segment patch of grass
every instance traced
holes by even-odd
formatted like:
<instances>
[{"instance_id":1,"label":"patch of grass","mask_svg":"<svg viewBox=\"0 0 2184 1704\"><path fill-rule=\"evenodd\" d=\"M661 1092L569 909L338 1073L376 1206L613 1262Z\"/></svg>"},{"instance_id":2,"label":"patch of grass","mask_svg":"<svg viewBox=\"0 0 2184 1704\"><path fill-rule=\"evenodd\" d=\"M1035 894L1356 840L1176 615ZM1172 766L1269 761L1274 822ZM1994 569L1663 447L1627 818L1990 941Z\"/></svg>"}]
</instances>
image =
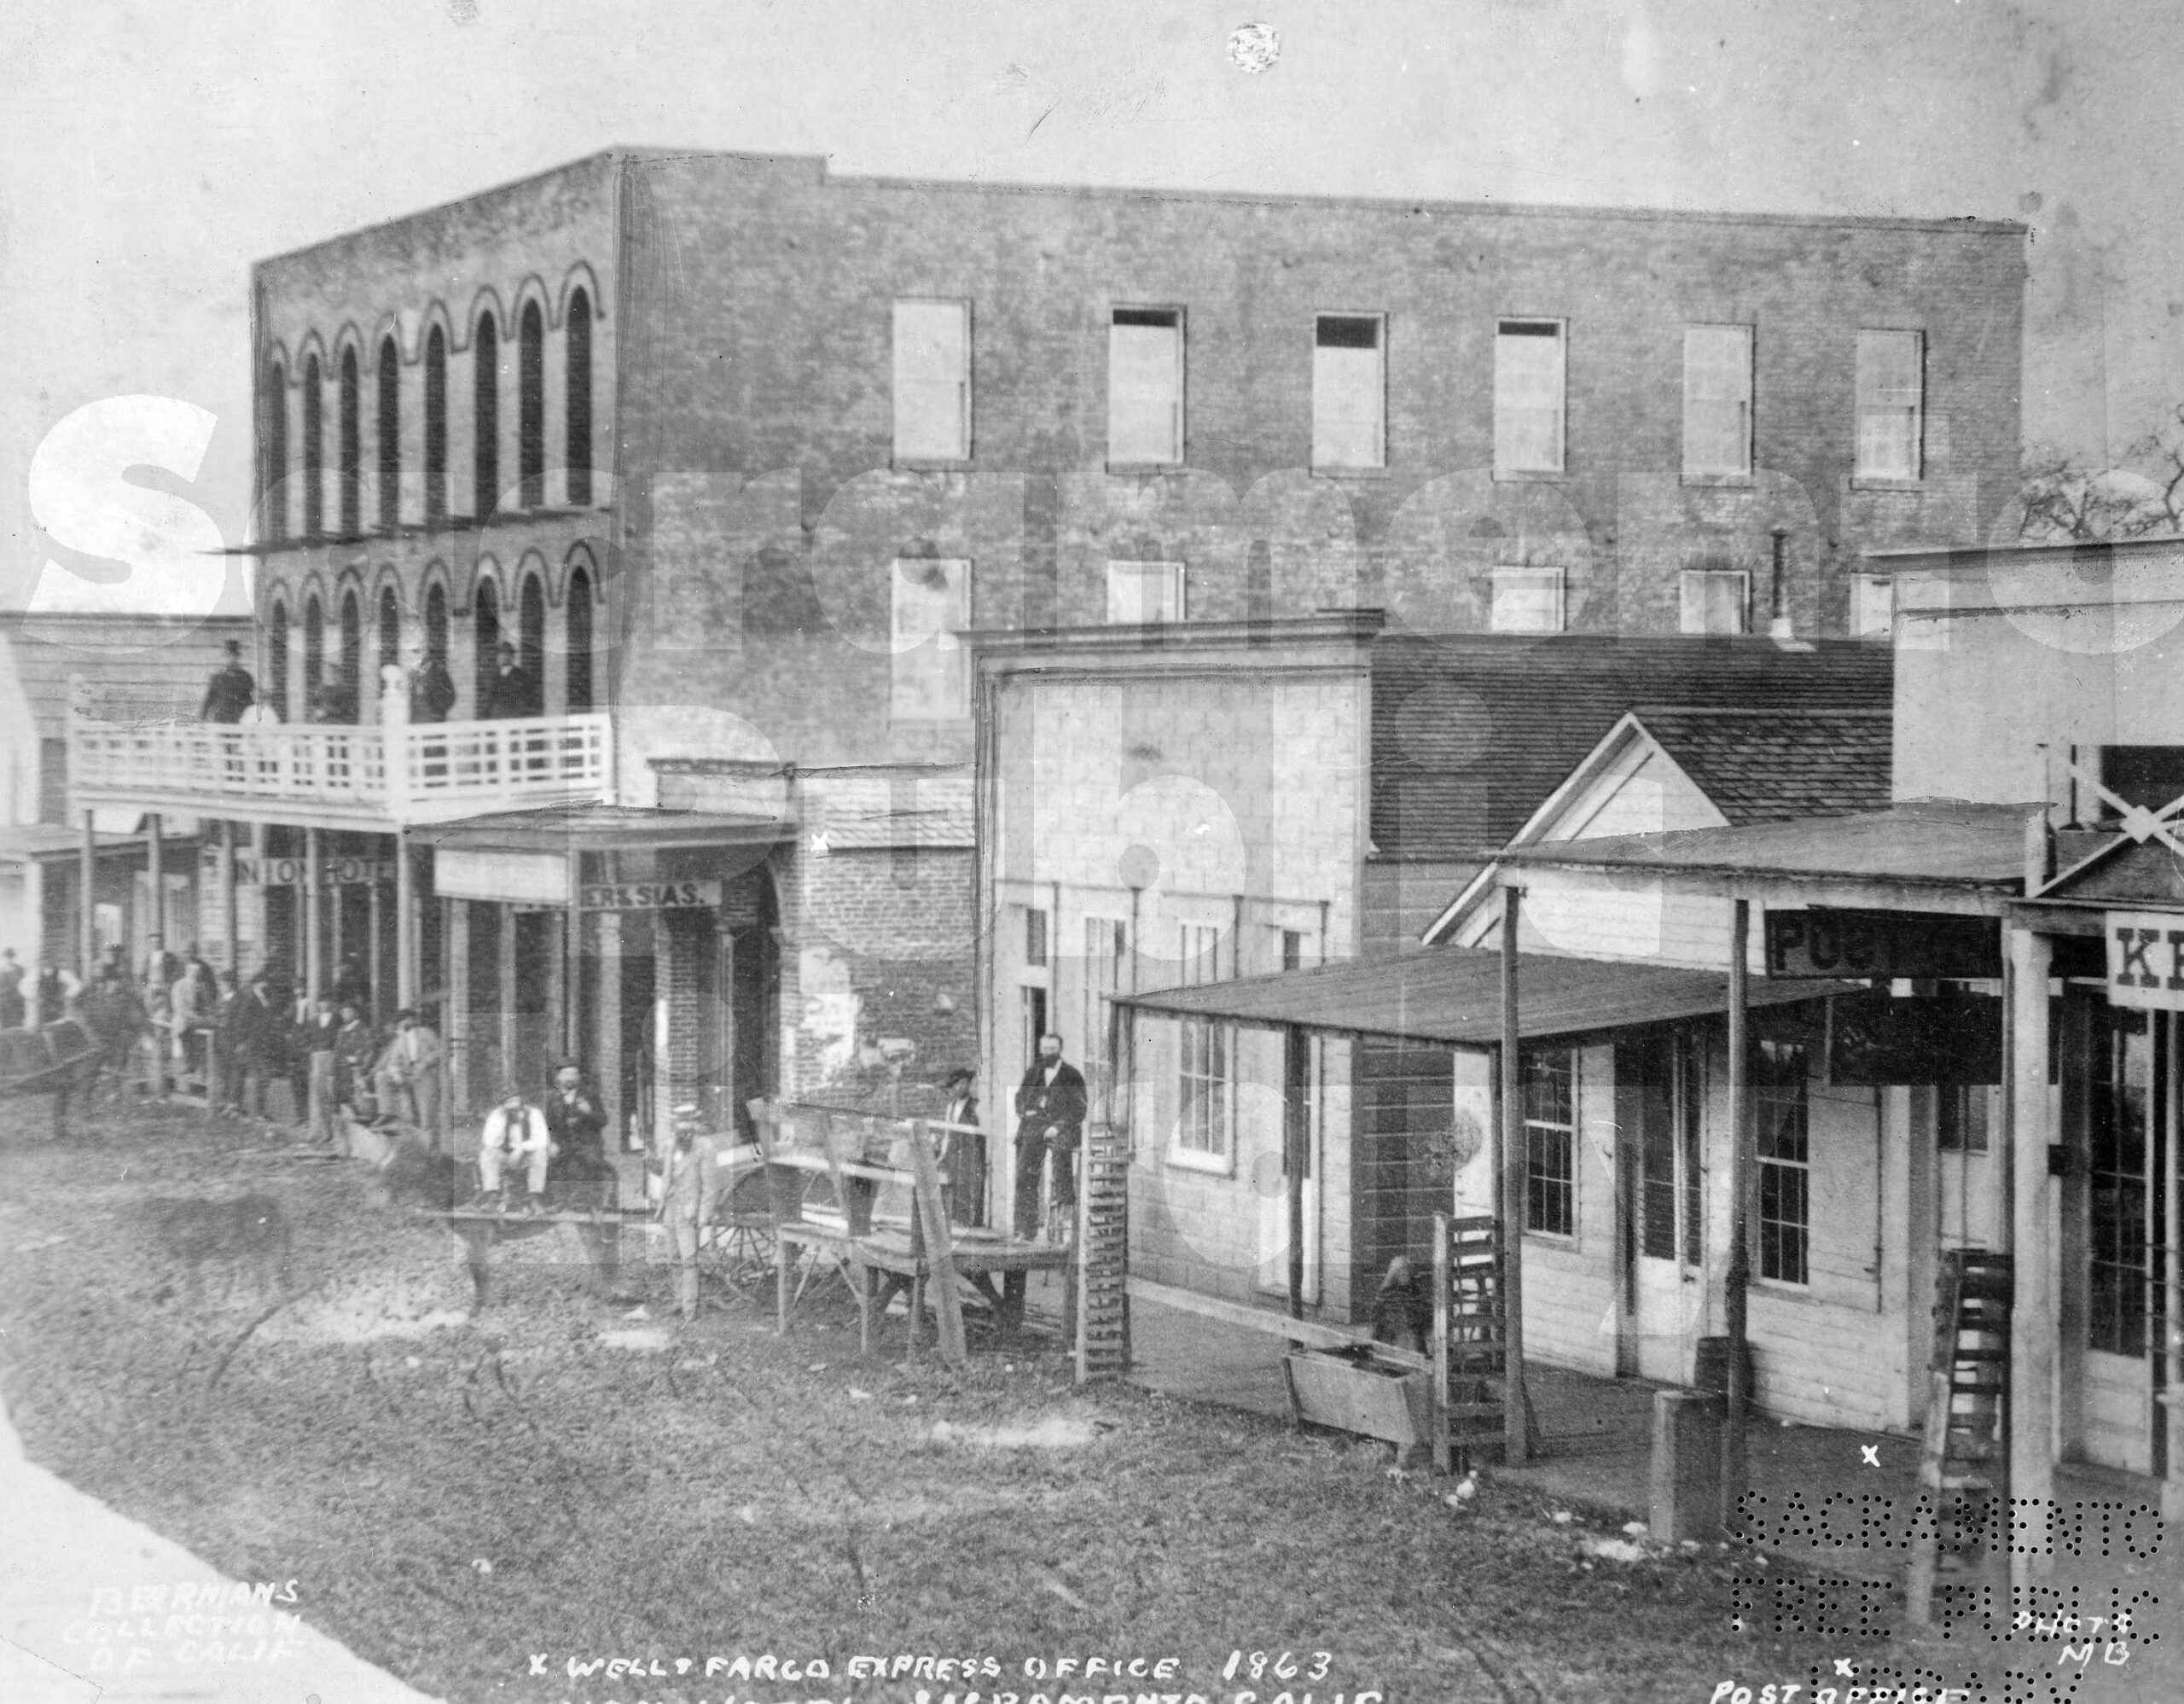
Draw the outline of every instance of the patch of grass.
<instances>
[{"instance_id":1,"label":"patch of grass","mask_svg":"<svg viewBox=\"0 0 2184 1704\"><path fill-rule=\"evenodd\" d=\"M1758 1642L1733 1632L1730 1568L1716 1551L1629 1567L1584 1560L1582 1525L1554 1526L1531 1499L1488 1483L1468 1513L1446 1507L1447 1480L1389 1475L1387 1451L1116 1386L1072 1391L1063 1356L1025 1351L976 1356L966 1370L900 1364L899 1323L873 1360L859 1361L846 1301L809 1306L793 1341L773 1335L770 1304L721 1301L657 1354L602 1346L599 1333L630 1323L586 1294L572 1232L504 1251L494 1306L479 1322L446 1323L468 1306L469 1284L450 1236L428 1221L368 1208L356 1167L278 1160L249 1132L146 1114L55 1144L20 1104L0 1108L0 1311L9 1404L32 1457L241 1579L296 1580L305 1618L427 1692L455 1701L725 1697L727 1679L572 1684L562 1666L573 1658L825 1657L837 1678L780 1693L905 1700L933 1681L845 1681L849 1658L902 1653L996 1659L1027 1696L1026 1659L1176 1657L1182 1689L1227 1698L1250 1678L1220 1684L1231 1650L1330 1654L1323 1677L1294 1683L1320 1702L1369 1687L1393 1700L1705 1699L1717 1679L1806 1679L1848 1642ZM246 1282L190 1302L142 1236L145 1198L274 1194L293 1226L297 1283L311 1294L235 1341L264 1304ZM1083 1422L1091 1440L1069 1448L990 1449L960 1434L1060 1417ZM624 1273L668 1323L666 1275L633 1263ZM529 1655L544 1652L556 1679L530 1678Z\"/></svg>"}]
</instances>

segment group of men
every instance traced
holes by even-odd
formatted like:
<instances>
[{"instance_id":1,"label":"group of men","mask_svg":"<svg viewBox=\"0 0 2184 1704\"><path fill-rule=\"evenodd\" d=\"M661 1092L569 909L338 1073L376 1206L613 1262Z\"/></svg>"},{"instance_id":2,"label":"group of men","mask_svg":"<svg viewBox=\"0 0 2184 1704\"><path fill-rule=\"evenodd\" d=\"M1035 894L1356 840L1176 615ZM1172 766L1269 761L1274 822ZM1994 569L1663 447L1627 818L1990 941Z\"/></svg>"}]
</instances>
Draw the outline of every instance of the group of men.
<instances>
[{"instance_id":1,"label":"group of men","mask_svg":"<svg viewBox=\"0 0 2184 1704\"><path fill-rule=\"evenodd\" d=\"M255 678L243 665L241 643L231 640L226 643L226 662L210 677L200 717L206 723L232 724L280 720L279 709L258 698ZM538 717L544 713L543 685L534 672L523 666L516 645L502 641L497 651L497 669L479 713L482 720ZM414 723L437 724L446 720L455 709L459 693L443 651L427 648L410 671L409 718ZM338 674L306 684L306 720L341 724L357 721L359 710L354 683Z\"/></svg>"}]
</instances>

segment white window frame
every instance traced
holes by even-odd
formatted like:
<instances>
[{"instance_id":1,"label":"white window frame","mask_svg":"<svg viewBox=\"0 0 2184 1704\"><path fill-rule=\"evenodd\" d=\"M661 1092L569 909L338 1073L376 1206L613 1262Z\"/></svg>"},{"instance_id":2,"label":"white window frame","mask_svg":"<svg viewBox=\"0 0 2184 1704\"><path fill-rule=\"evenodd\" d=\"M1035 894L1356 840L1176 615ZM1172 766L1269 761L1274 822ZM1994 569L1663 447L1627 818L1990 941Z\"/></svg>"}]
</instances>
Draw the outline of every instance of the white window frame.
<instances>
[{"instance_id":1,"label":"white window frame","mask_svg":"<svg viewBox=\"0 0 2184 1704\"><path fill-rule=\"evenodd\" d=\"M1754 328L1748 324L1693 324L1685 328L1682 445L1684 477L1704 480L1748 480L1753 474Z\"/></svg>"},{"instance_id":2,"label":"white window frame","mask_svg":"<svg viewBox=\"0 0 2184 1704\"><path fill-rule=\"evenodd\" d=\"M1493 394L1494 474L1499 480L1560 476L1566 471L1567 321L1560 319L1504 315L1496 318ZM1545 384L1537 384L1517 358L1518 349L1532 350L1552 347L1551 376ZM1542 396L1551 389L1553 395L1550 449L1542 451L1524 436L1528 429L1535 433L1549 412Z\"/></svg>"},{"instance_id":3,"label":"white window frame","mask_svg":"<svg viewBox=\"0 0 2184 1704\"><path fill-rule=\"evenodd\" d=\"M1856 333L1855 373L1856 408L1853 482L1885 486L1915 485L1923 480L1926 341L1923 331L1867 329Z\"/></svg>"},{"instance_id":4,"label":"white window frame","mask_svg":"<svg viewBox=\"0 0 2184 1704\"><path fill-rule=\"evenodd\" d=\"M1896 584L1892 575L1861 573L1851 576L1849 630L1851 637L1885 640L1893 638Z\"/></svg>"},{"instance_id":5,"label":"white window frame","mask_svg":"<svg viewBox=\"0 0 2184 1704\"><path fill-rule=\"evenodd\" d=\"M1386 318L1385 315L1326 311L1316 314L1314 320L1311 465L1315 472L1360 472L1380 470L1386 467ZM1374 340L1369 349L1350 344L1328 345L1322 340L1331 323L1370 325ZM1366 399L1362 409L1343 406L1355 397Z\"/></svg>"},{"instance_id":6,"label":"white window frame","mask_svg":"<svg viewBox=\"0 0 2184 1704\"><path fill-rule=\"evenodd\" d=\"M1177 1019L1176 1117L1168 1157L1170 1163L1184 1168L1228 1173L1234 1170L1235 1146L1236 1026L1211 1019ZM1218 924L1180 924L1180 947L1185 986L1217 981L1222 929Z\"/></svg>"},{"instance_id":7,"label":"white window frame","mask_svg":"<svg viewBox=\"0 0 2184 1704\"><path fill-rule=\"evenodd\" d=\"M1751 631L1751 576L1746 570L1687 568L1680 573L1680 631L1687 634L1744 635ZM1708 602L1702 590L1710 584L1737 582L1740 625L1727 630L1707 625L1705 617ZM1694 606L1694 590L1700 594Z\"/></svg>"},{"instance_id":8,"label":"white window frame","mask_svg":"<svg viewBox=\"0 0 2184 1704\"><path fill-rule=\"evenodd\" d=\"M972 372L971 305L968 300L905 298L892 304L892 437L894 461L911 464L951 463L970 460L972 440ZM953 431L923 435L922 420L946 420L952 416ZM931 334L952 320L953 350ZM922 400L930 415L915 405Z\"/></svg>"},{"instance_id":9,"label":"white window frame","mask_svg":"<svg viewBox=\"0 0 2184 1704\"><path fill-rule=\"evenodd\" d=\"M1753 1093L1756 1147L1751 1240L1748 1253L1754 1281L1805 1292L1811 1288L1814 1238L1814 1214L1809 1056L1801 1045L1795 1049L1803 1074L1792 1079L1773 1079L1763 1070L1755 1072ZM1767 1271L1769 1244L1765 1229L1771 1225L1794 1238L1800 1277L1786 1277ZM1801 1214L1796 1218L1768 1217L1765 1207L1769 1183L1773 1179L1796 1180ZM1794 1123L1796 1141L1803 1152L1794 1155L1769 1151L1776 1125L1770 1121L1776 1114Z\"/></svg>"},{"instance_id":10,"label":"white window frame","mask_svg":"<svg viewBox=\"0 0 2184 1704\"><path fill-rule=\"evenodd\" d=\"M1175 467L1182 463L1185 439L1186 322L1181 307L1117 303L1111 305L1108 323L1107 459L1110 468ZM1140 363L1148 373L1160 364L1147 340L1134 334L1165 329L1171 338L1173 369L1165 398L1147 400L1142 406L1147 422L1154 417L1165 401L1167 418L1165 429L1156 431L1118 411L1118 404L1133 370ZM1164 325L1124 316L1166 316Z\"/></svg>"},{"instance_id":11,"label":"white window frame","mask_svg":"<svg viewBox=\"0 0 2184 1704\"><path fill-rule=\"evenodd\" d=\"M1497 565L1491 571L1489 625L1490 631L1506 632L1560 633L1566 627L1566 572L1557 566ZM1523 611L1543 606L1547 611L1544 619L1523 619Z\"/></svg>"},{"instance_id":12,"label":"white window frame","mask_svg":"<svg viewBox=\"0 0 2184 1704\"><path fill-rule=\"evenodd\" d=\"M1092 1094L1101 1096L1111 1087L1113 1061L1107 1055L1109 1009L1101 997L1119 992L1128 951L1128 927L1126 919L1089 913L1083 917L1083 973L1081 1056Z\"/></svg>"},{"instance_id":13,"label":"white window frame","mask_svg":"<svg viewBox=\"0 0 2184 1704\"><path fill-rule=\"evenodd\" d=\"M1108 625L1153 625L1183 622L1188 617L1186 565L1180 561L1124 560L1110 560L1107 565Z\"/></svg>"},{"instance_id":14,"label":"white window frame","mask_svg":"<svg viewBox=\"0 0 2184 1704\"><path fill-rule=\"evenodd\" d=\"M1568 1121L1534 1117L1528 1091L1530 1079L1519 1075L1525 1089L1524 1126L1525 1137L1524 1222L1525 1236L1550 1237L1565 1242L1576 1241L1581 1223L1579 1198L1582 1157L1578 1137L1581 1087L1581 1056L1576 1048L1549 1044L1522 1050L1525 1063L1552 1057L1565 1069L1569 1088ZM1548 1175L1534 1163L1536 1144L1542 1141L1555 1145L1564 1163L1554 1181L1567 1190L1568 1227L1560 1228L1533 1224L1533 1178Z\"/></svg>"},{"instance_id":15,"label":"white window frame","mask_svg":"<svg viewBox=\"0 0 2184 1704\"><path fill-rule=\"evenodd\" d=\"M963 559L910 558L895 560L891 568L891 720L900 723L947 723L967 719L970 714L970 654L956 636L971 625L971 562ZM937 572L950 584L938 592L926 583ZM947 604L935 620L936 606Z\"/></svg>"}]
</instances>

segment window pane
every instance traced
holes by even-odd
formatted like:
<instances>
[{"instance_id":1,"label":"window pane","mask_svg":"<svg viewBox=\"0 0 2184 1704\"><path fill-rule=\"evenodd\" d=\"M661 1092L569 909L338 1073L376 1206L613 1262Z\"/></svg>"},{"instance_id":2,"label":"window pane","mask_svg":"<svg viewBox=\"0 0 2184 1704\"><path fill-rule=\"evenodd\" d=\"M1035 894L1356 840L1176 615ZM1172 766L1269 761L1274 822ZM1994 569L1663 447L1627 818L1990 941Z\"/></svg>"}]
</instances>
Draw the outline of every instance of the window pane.
<instances>
[{"instance_id":1,"label":"window pane","mask_svg":"<svg viewBox=\"0 0 2184 1704\"><path fill-rule=\"evenodd\" d=\"M1682 628L1687 633L1736 635L1747 631L1748 577L1741 572L1687 570L1682 576Z\"/></svg>"},{"instance_id":2,"label":"window pane","mask_svg":"<svg viewBox=\"0 0 2184 1704\"><path fill-rule=\"evenodd\" d=\"M1861 331L1856 343L1856 474L1865 477L1914 480L1920 477L1923 399L1923 334L1916 332Z\"/></svg>"},{"instance_id":3,"label":"window pane","mask_svg":"<svg viewBox=\"0 0 2184 1704\"><path fill-rule=\"evenodd\" d=\"M1561 327L1556 323L1503 321L1497 334L1495 378L1495 449L1496 473L1560 472L1563 466L1564 369Z\"/></svg>"},{"instance_id":4,"label":"window pane","mask_svg":"<svg viewBox=\"0 0 2184 1704\"><path fill-rule=\"evenodd\" d=\"M962 561L897 561L894 565L892 596L892 715L897 720L948 720L969 714L969 654L955 636L970 625L969 563Z\"/></svg>"},{"instance_id":5,"label":"window pane","mask_svg":"<svg viewBox=\"0 0 2184 1704\"><path fill-rule=\"evenodd\" d=\"M1112 624L1144 624L1182 621L1184 618L1184 564L1170 562L1116 561L1108 563L1108 621Z\"/></svg>"},{"instance_id":6,"label":"window pane","mask_svg":"<svg viewBox=\"0 0 2184 1704\"><path fill-rule=\"evenodd\" d=\"M1495 631L1560 632L1564 629L1563 573L1560 568L1496 567L1493 573L1490 627Z\"/></svg>"},{"instance_id":7,"label":"window pane","mask_svg":"<svg viewBox=\"0 0 2184 1704\"><path fill-rule=\"evenodd\" d=\"M903 459L961 460L968 456L969 346L967 303L946 301L902 301L894 305L894 454Z\"/></svg>"},{"instance_id":8,"label":"window pane","mask_svg":"<svg viewBox=\"0 0 2184 1704\"><path fill-rule=\"evenodd\" d=\"M1108 461L1116 463L1171 463L1181 460L1182 426L1182 329L1178 315L1165 310L1116 310L1110 336Z\"/></svg>"},{"instance_id":9,"label":"window pane","mask_svg":"<svg viewBox=\"0 0 2184 1704\"><path fill-rule=\"evenodd\" d=\"M1687 329L1685 343L1684 472L1699 475L1742 475L1751 471L1751 330L1745 326L1693 326Z\"/></svg>"},{"instance_id":10,"label":"window pane","mask_svg":"<svg viewBox=\"0 0 2184 1704\"><path fill-rule=\"evenodd\" d=\"M1322 316L1318 318L1314 355L1313 426L1313 465L1324 468L1375 468L1385 463L1385 402L1380 320L1364 317Z\"/></svg>"}]
</instances>

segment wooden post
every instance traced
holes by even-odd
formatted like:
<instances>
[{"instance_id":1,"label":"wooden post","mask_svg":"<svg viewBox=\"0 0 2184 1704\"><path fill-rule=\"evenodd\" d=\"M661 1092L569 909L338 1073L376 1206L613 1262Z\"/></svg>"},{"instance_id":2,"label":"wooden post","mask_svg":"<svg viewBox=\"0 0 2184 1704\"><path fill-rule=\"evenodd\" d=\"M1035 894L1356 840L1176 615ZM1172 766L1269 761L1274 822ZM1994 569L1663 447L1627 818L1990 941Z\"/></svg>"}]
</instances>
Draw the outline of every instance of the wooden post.
<instances>
[{"instance_id":1,"label":"wooden post","mask_svg":"<svg viewBox=\"0 0 2184 1704\"><path fill-rule=\"evenodd\" d=\"M2003 1151L1992 1166L1995 1192L1991 1239L1996 1252L2013 1255L2013 1276L2008 1385L2001 1407L2003 1433L1993 1498L2003 1517L1990 1527L2007 1552L2011 1584L2023 1587L2052 1572L2042 1546L2016 1543L2016 1509L2026 1509L2035 1532L2044 1532L2055 1493L2055 1404L2059 1304L2052 1272L2055 1219L2048 1166L2050 940L2030 929L2009 929L2005 959L2006 1070L2009 1084L2003 1123Z\"/></svg>"},{"instance_id":2,"label":"wooden post","mask_svg":"<svg viewBox=\"0 0 2184 1704\"><path fill-rule=\"evenodd\" d=\"M78 925L79 979L87 990L96 971L96 852L94 811L87 807L83 813L78 883L80 887Z\"/></svg>"},{"instance_id":3,"label":"wooden post","mask_svg":"<svg viewBox=\"0 0 2184 1704\"><path fill-rule=\"evenodd\" d=\"M146 817L148 874L149 890L149 914L148 921L148 933L160 938L162 951L165 948L164 840L162 817L154 811Z\"/></svg>"},{"instance_id":4,"label":"wooden post","mask_svg":"<svg viewBox=\"0 0 2184 1704\"><path fill-rule=\"evenodd\" d=\"M1284 1131L1288 1238L1287 1265L1290 1317L1304 1318L1304 1286L1305 1175L1310 1144L1310 1117L1306 1102L1310 1085L1309 1044L1304 1029L1292 1024L1284 1028Z\"/></svg>"},{"instance_id":5,"label":"wooden post","mask_svg":"<svg viewBox=\"0 0 2184 1704\"><path fill-rule=\"evenodd\" d=\"M1430 1349L1432 1365L1431 1399L1434 1470L1445 1474L1452 1470L1453 1455L1449 1410L1451 1260L1449 1245L1449 1216L1438 1212L1433 1216L1434 1243L1432 1267L1434 1288L1433 1340Z\"/></svg>"},{"instance_id":6,"label":"wooden post","mask_svg":"<svg viewBox=\"0 0 2184 1704\"><path fill-rule=\"evenodd\" d=\"M381 942L383 922L383 898L375 858L368 886L367 951L367 973L370 992L365 1020L375 1027L382 1021L384 996L384 965Z\"/></svg>"},{"instance_id":7,"label":"wooden post","mask_svg":"<svg viewBox=\"0 0 2184 1704\"><path fill-rule=\"evenodd\" d=\"M235 852L235 823L230 820L222 820L216 880L219 886L224 921L225 969L234 977L239 992L242 985L243 969L241 959L241 933L237 915L238 892Z\"/></svg>"},{"instance_id":8,"label":"wooden post","mask_svg":"<svg viewBox=\"0 0 2184 1704\"><path fill-rule=\"evenodd\" d=\"M910 1141L915 1183L915 1207L924 1232L925 1259L929 1277L926 1288L933 1300L938 1323L940 1358L949 1365L962 1365L967 1358L967 1350L951 1247L951 1232L939 1180L939 1172L925 1120L920 1120L911 1125ZM913 1344L919 1329L920 1308L914 1296L909 1326Z\"/></svg>"},{"instance_id":9,"label":"wooden post","mask_svg":"<svg viewBox=\"0 0 2184 1704\"><path fill-rule=\"evenodd\" d=\"M1746 1202L1751 1183L1753 1136L1748 1003L1749 901L1732 900L1728 1001L1728 1036L1731 1151L1728 1183L1731 1207L1730 1241L1724 1284L1724 1316L1728 1345L1727 1404L1722 1437L1720 1510L1724 1525L1733 1532L1740 1527L1740 1506L1747 1484L1746 1405L1750 1397L1746 1370L1749 1242Z\"/></svg>"},{"instance_id":10,"label":"wooden post","mask_svg":"<svg viewBox=\"0 0 2184 1704\"><path fill-rule=\"evenodd\" d=\"M322 996L325 980L324 954L322 936L322 831L314 826L305 829L305 853L302 875L305 919L305 995L314 1002Z\"/></svg>"},{"instance_id":11,"label":"wooden post","mask_svg":"<svg viewBox=\"0 0 2184 1704\"><path fill-rule=\"evenodd\" d=\"M1518 939L1523 890L1504 888L1502 935L1501 1166L1502 1288L1505 1314L1505 1461L1511 1465L1523 1464L1531 1456L1530 1410L1523 1366L1522 1249L1525 1220L1527 1148L1521 1080Z\"/></svg>"},{"instance_id":12,"label":"wooden post","mask_svg":"<svg viewBox=\"0 0 2184 1704\"><path fill-rule=\"evenodd\" d=\"M562 1050L566 1058L583 1057L581 1022L583 931L583 913L580 908L583 853L572 845L567 853L567 905L562 933ZM733 1097L723 1102L724 1125L733 1129ZM723 978L723 1009L732 1007L732 983ZM727 940L726 930L721 930L719 939ZM726 1060L733 1061L732 1050L727 1051Z\"/></svg>"},{"instance_id":13,"label":"wooden post","mask_svg":"<svg viewBox=\"0 0 2184 1704\"><path fill-rule=\"evenodd\" d=\"M418 997L418 909L415 888L415 852L404 831L398 828L395 835L397 932L396 1003L398 1009L415 1007Z\"/></svg>"}]
</instances>

